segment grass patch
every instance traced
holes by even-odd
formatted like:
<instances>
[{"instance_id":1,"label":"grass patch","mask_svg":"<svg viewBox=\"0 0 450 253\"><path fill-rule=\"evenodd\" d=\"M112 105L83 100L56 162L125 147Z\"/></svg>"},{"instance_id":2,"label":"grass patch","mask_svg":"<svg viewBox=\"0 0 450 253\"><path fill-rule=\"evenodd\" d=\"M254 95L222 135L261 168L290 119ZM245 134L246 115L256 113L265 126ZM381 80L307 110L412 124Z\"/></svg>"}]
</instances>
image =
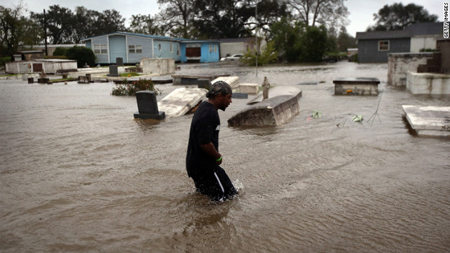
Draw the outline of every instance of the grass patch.
<instances>
[{"instance_id":1,"label":"grass patch","mask_svg":"<svg viewBox=\"0 0 450 253\"><path fill-rule=\"evenodd\" d=\"M135 72L131 72L129 73L124 73L120 74L120 76L125 77L126 77L141 76L137 73Z\"/></svg>"},{"instance_id":2,"label":"grass patch","mask_svg":"<svg viewBox=\"0 0 450 253\"><path fill-rule=\"evenodd\" d=\"M0 77L9 77L23 75L21 74L7 74L3 75L0 75Z\"/></svg>"}]
</instances>

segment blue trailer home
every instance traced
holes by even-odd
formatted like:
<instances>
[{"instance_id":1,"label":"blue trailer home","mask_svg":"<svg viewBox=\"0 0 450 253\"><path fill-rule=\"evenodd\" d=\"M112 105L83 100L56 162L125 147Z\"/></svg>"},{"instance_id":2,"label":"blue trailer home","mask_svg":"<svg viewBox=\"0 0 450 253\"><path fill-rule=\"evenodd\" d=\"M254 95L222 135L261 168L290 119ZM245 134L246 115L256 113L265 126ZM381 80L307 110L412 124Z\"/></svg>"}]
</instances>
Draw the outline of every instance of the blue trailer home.
<instances>
[{"instance_id":1,"label":"blue trailer home","mask_svg":"<svg viewBox=\"0 0 450 253\"><path fill-rule=\"evenodd\" d=\"M152 58L173 58L177 62L186 62L190 61L205 62L215 62L219 61L219 42L206 40L191 40L161 36L121 32L113 33L86 38L81 40L89 48L93 50L99 64L112 64L117 63L117 59L121 57L124 64L138 64L143 57Z\"/></svg>"},{"instance_id":2,"label":"blue trailer home","mask_svg":"<svg viewBox=\"0 0 450 253\"><path fill-rule=\"evenodd\" d=\"M181 39L181 51L182 53L181 58L181 62L188 62L195 61L204 63L211 62L218 62L220 59L220 54L219 49L220 45L218 40L189 40Z\"/></svg>"}]
</instances>

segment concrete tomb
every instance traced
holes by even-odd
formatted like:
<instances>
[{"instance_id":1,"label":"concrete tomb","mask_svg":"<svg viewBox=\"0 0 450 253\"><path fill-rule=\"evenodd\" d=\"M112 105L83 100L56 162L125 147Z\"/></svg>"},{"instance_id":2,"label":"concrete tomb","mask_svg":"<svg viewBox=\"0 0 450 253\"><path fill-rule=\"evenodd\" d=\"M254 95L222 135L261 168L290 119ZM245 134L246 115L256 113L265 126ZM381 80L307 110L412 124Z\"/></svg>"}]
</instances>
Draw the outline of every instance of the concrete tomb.
<instances>
[{"instance_id":1,"label":"concrete tomb","mask_svg":"<svg viewBox=\"0 0 450 253\"><path fill-rule=\"evenodd\" d=\"M283 124L287 122L299 113L300 109L298 101L302 94L301 90L295 87L289 86L278 86L269 90L269 98L259 102L259 100L254 100L251 105L236 114L228 120L228 125L233 127L246 126L274 126Z\"/></svg>"},{"instance_id":2,"label":"concrete tomb","mask_svg":"<svg viewBox=\"0 0 450 253\"><path fill-rule=\"evenodd\" d=\"M136 91L136 96L138 108L138 112L134 114L134 118L143 119L155 119L160 120L165 119L165 112L163 111L159 111L158 109L158 105L155 92L153 91L138 91L137 93Z\"/></svg>"},{"instance_id":3,"label":"concrete tomb","mask_svg":"<svg viewBox=\"0 0 450 253\"><path fill-rule=\"evenodd\" d=\"M241 83L239 86L239 92L244 93L251 94L255 94L259 93L259 85L256 83Z\"/></svg>"},{"instance_id":4,"label":"concrete tomb","mask_svg":"<svg viewBox=\"0 0 450 253\"><path fill-rule=\"evenodd\" d=\"M378 86L380 82L378 78L369 78L358 77L354 78L339 78L332 81L335 85L335 95L378 95Z\"/></svg>"},{"instance_id":5,"label":"concrete tomb","mask_svg":"<svg viewBox=\"0 0 450 253\"><path fill-rule=\"evenodd\" d=\"M421 64L425 64L433 55L433 53L389 53L388 56L388 75L387 84L395 86L406 86L407 72L409 71L416 72L418 68Z\"/></svg>"},{"instance_id":6,"label":"concrete tomb","mask_svg":"<svg viewBox=\"0 0 450 253\"><path fill-rule=\"evenodd\" d=\"M406 86L409 91L414 94L424 94L433 95L450 94L450 39L441 39L436 41L436 48L439 52L427 53L413 53L389 54L389 60L388 85L395 85Z\"/></svg>"},{"instance_id":7,"label":"concrete tomb","mask_svg":"<svg viewBox=\"0 0 450 253\"><path fill-rule=\"evenodd\" d=\"M38 78L38 83L41 84L47 84L50 80L50 79L45 77L42 77Z\"/></svg>"},{"instance_id":8,"label":"concrete tomb","mask_svg":"<svg viewBox=\"0 0 450 253\"><path fill-rule=\"evenodd\" d=\"M160 76L158 77L152 77L151 79L154 84L165 84L172 83L173 81L173 79L169 76Z\"/></svg>"},{"instance_id":9,"label":"concrete tomb","mask_svg":"<svg viewBox=\"0 0 450 253\"><path fill-rule=\"evenodd\" d=\"M222 81L228 83L232 89L240 87L239 86L239 77L237 76L220 76L211 81L212 85L213 84L218 81Z\"/></svg>"},{"instance_id":10,"label":"concrete tomb","mask_svg":"<svg viewBox=\"0 0 450 253\"><path fill-rule=\"evenodd\" d=\"M450 136L450 107L440 106L425 106L403 105L403 109L406 115L406 118L412 129L416 131L418 135L441 136Z\"/></svg>"},{"instance_id":11,"label":"concrete tomb","mask_svg":"<svg viewBox=\"0 0 450 253\"><path fill-rule=\"evenodd\" d=\"M424 73L408 72L407 77L407 83L406 88L413 94L418 94L439 95L446 94L446 95L450 94L450 75L443 74L429 73Z\"/></svg>"},{"instance_id":12,"label":"concrete tomb","mask_svg":"<svg viewBox=\"0 0 450 253\"><path fill-rule=\"evenodd\" d=\"M172 92L161 100L158 104L158 106L161 110L165 111L166 115L172 117L177 117L181 116L185 114L195 107L201 102L206 99L206 94L208 90L201 88L177 88Z\"/></svg>"},{"instance_id":13,"label":"concrete tomb","mask_svg":"<svg viewBox=\"0 0 450 253\"><path fill-rule=\"evenodd\" d=\"M161 75L159 76L173 74L175 73L175 59L171 58L151 58L143 57L145 58L141 58L140 65L139 65L142 69L143 74Z\"/></svg>"}]
</instances>

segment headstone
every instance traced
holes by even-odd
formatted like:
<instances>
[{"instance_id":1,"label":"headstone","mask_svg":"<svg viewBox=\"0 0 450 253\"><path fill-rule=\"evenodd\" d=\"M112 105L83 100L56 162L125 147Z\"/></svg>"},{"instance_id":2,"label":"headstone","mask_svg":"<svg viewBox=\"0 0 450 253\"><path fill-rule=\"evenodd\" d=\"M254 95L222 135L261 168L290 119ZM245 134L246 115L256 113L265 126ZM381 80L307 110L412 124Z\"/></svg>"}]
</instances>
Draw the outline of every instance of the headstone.
<instances>
[{"instance_id":1,"label":"headstone","mask_svg":"<svg viewBox=\"0 0 450 253\"><path fill-rule=\"evenodd\" d=\"M117 66L123 66L123 58L119 57L117 59L116 57L116 62Z\"/></svg>"},{"instance_id":2,"label":"headstone","mask_svg":"<svg viewBox=\"0 0 450 253\"><path fill-rule=\"evenodd\" d=\"M211 81L208 79L198 79L198 88L203 88L208 90L209 91L211 87Z\"/></svg>"},{"instance_id":3,"label":"headstone","mask_svg":"<svg viewBox=\"0 0 450 253\"><path fill-rule=\"evenodd\" d=\"M28 79L28 75L27 74L23 74L22 76L22 80L25 81Z\"/></svg>"},{"instance_id":4,"label":"headstone","mask_svg":"<svg viewBox=\"0 0 450 253\"><path fill-rule=\"evenodd\" d=\"M165 112L160 112L158 109L158 105L155 92L153 91L138 91L137 93L136 91L136 96L138 108L139 112L134 114L134 118L145 119L154 119L161 120L165 118Z\"/></svg>"},{"instance_id":5,"label":"headstone","mask_svg":"<svg viewBox=\"0 0 450 253\"><path fill-rule=\"evenodd\" d=\"M86 74L86 78L89 83L91 82L91 74L87 73L89 74Z\"/></svg>"},{"instance_id":6,"label":"headstone","mask_svg":"<svg viewBox=\"0 0 450 253\"><path fill-rule=\"evenodd\" d=\"M118 75L118 66L116 65L110 65L109 68L109 72L108 76L110 76L117 77Z\"/></svg>"}]
</instances>

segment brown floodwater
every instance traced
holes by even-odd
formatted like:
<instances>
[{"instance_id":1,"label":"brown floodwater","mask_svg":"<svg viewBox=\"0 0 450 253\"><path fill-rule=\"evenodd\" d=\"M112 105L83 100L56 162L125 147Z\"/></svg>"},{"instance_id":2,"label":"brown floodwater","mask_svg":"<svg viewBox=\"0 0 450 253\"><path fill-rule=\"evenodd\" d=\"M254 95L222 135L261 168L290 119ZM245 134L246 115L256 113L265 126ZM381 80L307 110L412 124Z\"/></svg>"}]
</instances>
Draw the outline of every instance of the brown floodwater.
<instances>
[{"instance_id":1,"label":"brown floodwater","mask_svg":"<svg viewBox=\"0 0 450 253\"><path fill-rule=\"evenodd\" d=\"M192 114L159 122L134 120L133 115L137 110L136 98L110 96L113 83L69 84L56 83L52 85L28 84L23 81L0 81L0 252L450 252L450 139L443 137L418 137L409 129L401 106L406 104L450 106L450 96L413 95L406 89L387 86L387 64L363 64L341 62L336 64L259 67L257 76L254 68L223 64L203 64L181 65L180 74L237 74L243 82L261 82L266 75L272 85L296 85L304 91L299 101L301 111L288 123L277 127L229 128L226 120L245 107L248 100L235 99L225 112L219 111L221 119L220 148L224 161L222 165L242 193L234 200L216 205L195 192L193 183L185 173L185 156ZM381 80L379 96L335 96L332 80L339 77L376 77ZM158 100L177 87L168 84L157 86L163 93ZM312 119L310 115L317 110L323 114L321 119ZM352 115L363 115L363 122L352 122ZM320 82L316 85L298 85L303 82Z\"/></svg>"}]
</instances>

